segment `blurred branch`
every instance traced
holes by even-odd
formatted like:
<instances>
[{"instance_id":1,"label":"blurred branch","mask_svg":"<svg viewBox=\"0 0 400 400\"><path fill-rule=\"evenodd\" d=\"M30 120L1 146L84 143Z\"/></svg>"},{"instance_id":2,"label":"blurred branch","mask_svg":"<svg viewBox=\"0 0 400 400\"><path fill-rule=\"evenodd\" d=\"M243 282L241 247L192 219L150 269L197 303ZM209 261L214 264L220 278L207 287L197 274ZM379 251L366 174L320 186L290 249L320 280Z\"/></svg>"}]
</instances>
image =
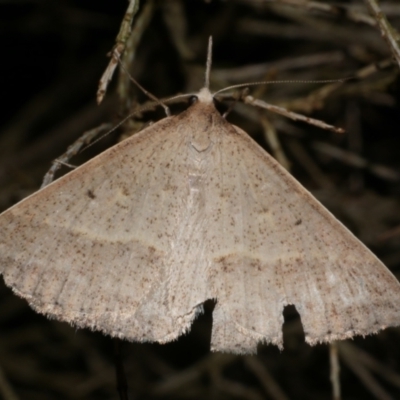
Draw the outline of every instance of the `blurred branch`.
<instances>
[{"instance_id":1,"label":"blurred branch","mask_svg":"<svg viewBox=\"0 0 400 400\"><path fill-rule=\"evenodd\" d=\"M3 399L6 400L18 400L18 398L9 382L7 380L1 367L0 368L0 395L1 393Z\"/></svg>"},{"instance_id":2,"label":"blurred branch","mask_svg":"<svg viewBox=\"0 0 400 400\"><path fill-rule=\"evenodd\" d=\"M132 22L139 8L139 0L130 0L127 10L123 18L120 29L116 39L116 43L113 48L111 52L111 59L106 69L101 78L99 83L99 87L97 93L97 102L101 103L103 99L107 89L107 87L112 77L115 70L117 64L126 47L126 43L130 35Z\"/></svg>"},{"instance_id":3,"label":"blurred branch","mask_svg":"<svg viewBox=\"0 0 400 400\"><path fill-rule=\"evenodd\" d=\"M132 66L136 57L137 48L141 39L149 24L154 10L154 0L150 0L145 3L142 11L137 20L127 40L124 53L122 55L121 60L122 68L120 68L118 83L118 92L121 104L126 110L130 108L130 103L132 100L129 92L130 82L130 77L127 72Z\"/></svg>"},{"instance_id":4,"label":"blurred branch","mask_svg":"<svg viewBox=\"0 0 400 400\"><path fill-rule=\"evenodd\" d=\"M275 105L269 104L261 100L253 98L252 96L248 95L243 100L246 104L250 104L258 107L263 108L276 113L282 115L295 121L302 121L307 123L318 127L324 129L337 133L343 133L344 131L343 129L325 123L325 122L296 113Z\"/></svg>"},{"instance_id":5,"label":"blurred branch","mask_svg":"<svg viewBox=\"0 0 400 400\"><path fill-rule=\"evenodd\" d=\"M252 356L247 356L244 358L244 362L248 369L250 369L258 379L265 391L268 396L275 400L288 400L288 396L284 392L260 360L256 357Z\"/></svg>"},{"instance_id":6,"label":"blurred branch","mask_svg":"<svg viewBox=\"0 0 400 400\"><path fill-rule=\"evenodd\" d=\"M280 5L285 5L302 8L309 11L316 11L321 12L335 16L344 16L350 20L357 22L362 22L369 25L375 26L376 24L375 20L368 15L362 11L352 9L352 8L335 4L327 4L322 2L303 0L262 0L266 3L274 3ZM254 0L257 1L259 4L259 0ZM243 0L247 2L249 0Z\"/></svg>"},{"instance_id":7,"label":"blurred branch","mask_svg":"<svg viewBox=\"0 0 400 400\"><path fill-rule=\"evenodd\" d=\"M388 167L378 164L371 163L364 158L353 152L345 150L325 142L317 142L313 142L312 147L317 151L324 154L328 155L333 158L337 159L344 163L356 168L369 170L369 172L382 179L395 182L400 182L400 174L396 171Z\"/></svg>"},{"instance_id":8,"label":"blurred branch","mask_svg":"<svg viewBox=\"0 0 400 400\"><path fill-rule=\"evenodd\" d=\"M387 42L395 59L400 66L400 50L399 46L400 42L400 38L399 34L391 25L388 21L386 17L383 13L377 1L375 0L365 0L369 7L381 31L382 36Z\"/></svg>"},{"instance_id":9,"label":"blurred branch","mask_svg":"<svg viewBox=\"0 0 400 400\"><path fill-rule=\"evenodd\" d=\"M330 361L331 373L330 378L332 385L333 396L333 400L340 400L341 398L341 391L339 375L340 369L339 361L338 356L338 351L337 342L333 342L329 344L330 356Z\"/></svg>"}]
</instances>

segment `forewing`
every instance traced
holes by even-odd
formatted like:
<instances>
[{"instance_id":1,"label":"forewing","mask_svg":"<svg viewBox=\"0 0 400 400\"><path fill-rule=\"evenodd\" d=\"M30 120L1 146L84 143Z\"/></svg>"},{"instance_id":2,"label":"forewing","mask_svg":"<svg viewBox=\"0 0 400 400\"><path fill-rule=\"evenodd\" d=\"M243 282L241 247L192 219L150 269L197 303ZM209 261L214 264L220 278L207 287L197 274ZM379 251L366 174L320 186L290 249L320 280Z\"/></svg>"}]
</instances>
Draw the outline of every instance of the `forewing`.
<instances>
[{"instance_id":1,"label":"forewing","mask_svg":"<svg viewBox=\"0 0 400 400\"><path fill-rule=\"evenodd\" d=\"M242 353L255 352L258 342L267 342L282 346L283 307L293 303L301 317L307 342L313 344L351 337L356 334L367 335L388 326L400 325L400 285L396 279L382 263L283 168L262 149L243 131L235 127L236 135L232 133L224 135L220 145L224 159L220 166L221 191L222 197L218 224L223 227L220 249L215 252L209 278L211 290L217 301L214 313L212 344L214 350Z\"/></svg>"},{"instance_id":2,"label":"forewing","mask_svg":"<svg viewBox=\"0 0 400 400\"><path fill-rule=\"evenodd\" d=\"M170 284L176 269L183 267L178 262L186 255L185 263L193 261L181 247L192 218L197 218L197 203L188 208L193 200L189 179L192 166L186 138L192 132L191 119L184 114L178 117L167 118L109 150L8 210L0 216L0 267L6 283L40 312L80 326L99 329L109 334L129 339L164 342L173 339L187 330L205 298L205 274L199 275L204 284L197 282L194 290L179 284L171 294Z\"/></svg>"}]
</instances>

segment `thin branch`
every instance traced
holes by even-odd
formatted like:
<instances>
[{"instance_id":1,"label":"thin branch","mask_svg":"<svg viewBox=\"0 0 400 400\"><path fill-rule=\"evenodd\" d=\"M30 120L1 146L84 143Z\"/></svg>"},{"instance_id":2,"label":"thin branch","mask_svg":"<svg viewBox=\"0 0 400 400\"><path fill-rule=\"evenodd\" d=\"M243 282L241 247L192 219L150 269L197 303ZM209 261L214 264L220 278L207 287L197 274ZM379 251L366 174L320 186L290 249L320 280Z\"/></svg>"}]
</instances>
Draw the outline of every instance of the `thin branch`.
<instances>
[{"instance_id":1,"label":"thin branch","mask_svg":"<svg viewBox=\"0 0 400 400\"><path fill-rule=\"evenodd\" d=\"M49 184L54 180L54 176L57 171L61 166L66 164L71 158L79 152L83 145L90 143L93 139L101 133L108 130L112 128L111 124L103 124L98 127L94 129L90 130L86 132L68 148L66 152L54 161L49 171L45 175L42 183L41 188L43 188Z\"/></svg>"},{"instance_id":2,"label":"thin branch","mask_svg":"<svg viewBox=\"0 0 400 400\"><path fill-rule=\"evenodd\" d=\"M389 181L396 182L400 182L400 174L395 170L390 168L383 165L370 163L369 161L357 154L353 152L346 150L340 148L325 142L316 141L312 143L312 147L317 151L323 154L329 155L331 157L339 160L344 163L356 168L363 169L367 169L371 173L380 178Z\"/></svg>"},{"instance_id":3,"label":"thin branch","mask_svg":"<svg viewBox=\"0 0 400 400\"><path fill-rule=\"evenodd\" d=\"M360 355L360 350L353 345L347 342L338 343L338 348L340 357L345 364L352 370L355 375L357 375L360 380L366 388L370 391L372 395L378 399L383 400L392 400L393 398L382 386L374 377L371 372L371 365L366 364Z\"/></svg>"},{"instance_id":4,"label":"thin branch","mask_svg":"<svg viewBox=\"0 0 400 400\"><path fill-rule=\"evenodd\" d=\"M120 60L122 68L120 68L118 83L118 92L122 106L128 109L131 101L129 90L130 84L130 76L126 73L134 63L136 56L136 51L139 43L151 20L154 9L154 0L148 0L144 5L141 13L138 17L132 30L132 31L127 40L125 50ZM118 54L114 55L118 57Z\"/></svg>"},{"instance_id":5,"label":"thin branch","mask_svg":"<svg viewBox=\"0 0 400 400\"><path fill-rule=\"evenodd\" d=\"M107 89L107 87L112 77L119 60L125 49L126 43L130 35L132 22L139 8L139 0L130 0L128 7L121 24L120 30L118 34L116 39L116 43L113 48L111 52L111 59L99 82L99 87L97 93L97 102L100 104L103 99Z\"/></svg>"},{"instance_id":6,"label":"thin branch","mask_svg":"<svg viewBox=\"0 0 400 400\"><path fill-rule=\"evenodd\" d=\"M400 37L398 32L391 25L388 21L386 17L383 13L377 1L375 0L365 0L371 11L376 20L381 32L382 37L386 40L390 48L393 55L400 67Z\"/></svg>"},{"instance_id":7,"label":"thin branch","mask_svg":"<svg viewBox=\"0 0 400 400\"><path fill-rule=\"evenodd\" d=\"M263 127L266 139L271 149L271 151L274 156L278 161L286 170L290 171L290 163L284 152L279 140L276 130L273 124L267 119L265 115L261 115L260 120Z\"/></svg>"},{"instance_id":8,"label":"thin branch","mask_svg":"<svg viewBox=\"0 0 400 400\"><path fill-rule=\"evenodd\" d=\"M185 11L184 2L181 0L179 1L168 1L160 2L163 18L166 26L169 32L169 37L173 42L182 60L192 60L195 58L196 54L189 41L188 40L188 25Z\"/></svg>"},{"instance_id":9,"label":"thin branch","mask_svg":"<svg viewBox=\"0 0 400 400\"><path fill-rule=\"evenodd\" d=\"M340 369L339 361L338 356L338 347L336 341L329 344L330 363L331 371L330 378L332 385L333 396L333 400L341 400L341 391L339 375Z\"/></svg>"},{"instance_id":10,"label":"thin branch","mask_svg":"<svg viewBox=\"0 0 400 400\"><path fill-rule=\"evenodd\" d=\"M255 99L249 95L244 98L244 102L258 107L263 108L276 113L282 115L295 121L302 121L307 123L318 127L324 129L337 133L344 133L344 130L341 128L335 127L324 122L320 120L318 120L293 112L281 107L267 103L259 99Z\"/></svg>"},{"instance_id":11,"label":"thin branch","mask_svg":"<svg viewBox=\"0 0 400 400\"><path fill-rule=\"evenodd\" d=\"M2 368L0 366L0 395L1 393L3 399L6 400L17 400L19 399L17 395L11 385L8 381L4 373Z\"/></svg>"},{"instance_id":12,"label":"thin branch","mask_svg":"<svg viewBox=\"0 0 400 400\"><path fill-rule=\"evenodd\" d=\"M284 392L273 377L269 372L263 363L261 363L257 357L252 356L248 356L244 358L244 362L247 368L252 371L259 381L267 395L269 397L276 400L287 400L288 396Z\"/></svg>"},{"instance_id":13,"label":"thin branch","mask_svg":"<svg viewBox=\"0 0 400 400\"><path fill-rule=\"evenodd\" d=\"M314 11L321 12L335 16L344 16L350 20L357 22L361 22L370 25L375 26L376 23L375 20L365 13L358 10L354 10L349 7L342 6L335 4L328 4L321 2L305 0L264 0L265 3L273 3L281 5L285 5L295 7L303 8L308 11ZM248 2L248 0L241 0L244 2ZM258 2L260 0L255 0Z\"/></svg>"}]
</instances>

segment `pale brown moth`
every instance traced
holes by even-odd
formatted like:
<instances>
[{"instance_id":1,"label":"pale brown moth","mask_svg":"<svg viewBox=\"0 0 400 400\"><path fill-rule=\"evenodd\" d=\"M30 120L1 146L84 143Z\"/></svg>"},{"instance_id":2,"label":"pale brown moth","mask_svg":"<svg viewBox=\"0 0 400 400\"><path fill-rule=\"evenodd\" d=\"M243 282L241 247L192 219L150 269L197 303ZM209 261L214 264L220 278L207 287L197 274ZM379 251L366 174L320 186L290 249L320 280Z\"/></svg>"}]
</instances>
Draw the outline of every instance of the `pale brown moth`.
<instances>
[{"instance_id":1,"label":"pale brown moth","mask_svg":"<svg viewBox=\"0 0 400 400\"><path fill-rule=\"evenodd\" d=\"M6 283L38 312L80 327L88 327L116 337L134 341L169 342L188 331L207 299L215 299L211 345L211 350L238 353L255 353L259 342L272 343L282 348L283 308L293 303L301 317L307 343L312 344L372 333L400 323L400 284L387 268L351 233L281 166L242 130L226 121L214 107L213 98L207 85L197 95L197 101L180 115L167 117L108 150L12 207L0 215L0 270Z\"/></svg>"}]
</instances>

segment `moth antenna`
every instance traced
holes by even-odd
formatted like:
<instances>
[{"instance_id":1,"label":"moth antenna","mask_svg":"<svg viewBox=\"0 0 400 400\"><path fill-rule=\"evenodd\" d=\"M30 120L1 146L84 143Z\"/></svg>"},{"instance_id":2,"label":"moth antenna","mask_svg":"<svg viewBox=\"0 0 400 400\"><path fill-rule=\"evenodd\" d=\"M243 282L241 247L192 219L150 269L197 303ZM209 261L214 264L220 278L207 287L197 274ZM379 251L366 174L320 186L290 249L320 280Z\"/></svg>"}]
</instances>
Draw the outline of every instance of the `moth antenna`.
<instances>
[{"instance_id":1,"label":"moth antenna","mask_svg":"<svg viewBox=\"0 0 400 400\"><path fill-rule=\"evenodd\" d=\"M171 113L168 106L165 104L159 99L154 95L137 82L137 80L133 78L129 72L124 66L122 62L120 62L120 66L123 70L128 76L131 81L148 97L152 100L154 101L161 106L164 110L167 116L167 117L171 115Z\"/></svg>"},{"instance_id":2,"label":"moth antenna","mask_svg":"<svg viewBox=\"0 0 400 400\"><path fill-rule=\"evenodd\" d=\"M207 59L205 75L205 83L204 87L208 89L210 88L210 75L212 60L212 44L213 44L212 40L212 36L210 36L209 39L208 46Z\"/></svg>"},{"instance_id":3,"label":"moth antenna","mask_svg":"<svg viewBox=\"0 0 400 400\"><path fill-rule=\"evenodd\" d=\"M244 87L261 85L274 84L298 83L305 83L303 84L312 83L342 83L346 81L354 79L353 77L347 77L345 78L334 79L322 80L286 80L268 81L264 81L245 83L238 84L226 87L221 89L214 93L214 96L222 92L223 92Z\"/></svg>"}]
</instances>

